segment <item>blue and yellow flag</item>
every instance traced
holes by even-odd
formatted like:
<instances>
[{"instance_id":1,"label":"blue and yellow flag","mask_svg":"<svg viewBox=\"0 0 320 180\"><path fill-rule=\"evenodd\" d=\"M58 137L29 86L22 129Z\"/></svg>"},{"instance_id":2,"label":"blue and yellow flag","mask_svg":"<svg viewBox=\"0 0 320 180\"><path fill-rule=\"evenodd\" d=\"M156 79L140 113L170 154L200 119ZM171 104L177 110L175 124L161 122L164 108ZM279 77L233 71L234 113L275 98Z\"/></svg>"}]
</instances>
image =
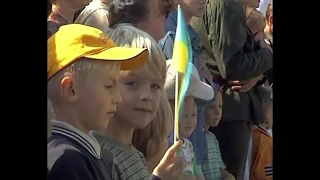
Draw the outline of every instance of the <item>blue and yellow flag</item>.
<instances>
[{"instance_id":1,"label":"blue and yellow flag","mask_svg":"<svg viewBox=\"0 0 320 180\"><path fill-rule=\"evenodd\" d=\"M178 5L177 16L177 25L175 38L173 50L172 61L172 68L179 72L180 76L175 78L178 83L176 83L176 89L176 93L175 97L176 101L175 116L175 124L174 131L175 141L179 136L179 132L178 127L180 117L183 110L184 100L189 86L190 78L192 71L192 66L188 63L192 63L192 50L191 43L184 16L180 5Z\"/></svg>"}]
</instances>

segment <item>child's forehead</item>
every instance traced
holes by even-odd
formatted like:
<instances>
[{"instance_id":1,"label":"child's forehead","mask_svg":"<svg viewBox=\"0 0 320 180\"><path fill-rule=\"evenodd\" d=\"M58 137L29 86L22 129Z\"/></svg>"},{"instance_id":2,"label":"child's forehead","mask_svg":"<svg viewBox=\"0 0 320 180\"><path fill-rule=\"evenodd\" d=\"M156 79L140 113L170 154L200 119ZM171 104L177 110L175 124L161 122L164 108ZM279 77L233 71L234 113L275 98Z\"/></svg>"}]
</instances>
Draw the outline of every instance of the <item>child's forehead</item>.
<instances>
[{"instance_id":1,"label":"child's forehead","mask_svg":"<svg viewBox=\"0 0 320 180\"><path fill-rule=\"evenodd\" d=\"M156 75L149 72L147 68L144 67L136 70L121 71L121 77L129 77L148 80L162 81L162 78Z\"/></svg>"},{"instance_id":2,"label":"child's forehead","mask_svg":"<svg viewBox=\"0 0 320 180\"><path fill-rule=\"evenodd\" d=\"M184 105L184 106L189 108L196 107L197 107L194 96L187 96L186 98L185 96Z\"/></svg>"}]
</instances>

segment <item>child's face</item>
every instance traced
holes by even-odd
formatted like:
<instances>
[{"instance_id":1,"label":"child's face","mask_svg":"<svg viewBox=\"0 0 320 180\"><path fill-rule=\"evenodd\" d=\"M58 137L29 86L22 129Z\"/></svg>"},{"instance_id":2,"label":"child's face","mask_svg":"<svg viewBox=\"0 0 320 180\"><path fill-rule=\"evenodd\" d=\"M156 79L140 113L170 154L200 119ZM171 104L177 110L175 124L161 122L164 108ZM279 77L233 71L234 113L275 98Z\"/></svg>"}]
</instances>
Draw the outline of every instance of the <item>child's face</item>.
<instances>
[{"instance_id":1,"label":"child's face","mask_svg":"<svg viewBox=\"0 0 320 180\"><path fill-rule=\"evenodd\" d=\"M122 121L127 124L133 127L140 129L145 127L154 118L159 107L160 101L162 79L158 77L154 77L148 74L148 72L145 65L145 67L132 71L122 71L120 77L119 89L122 96L122 102L118 106L116 114L116 119Z\"/></svg>"},{"instance_id":2,"label":"child's face","mask_svg":"<svg viewBox=\"0 0 320 180\"><path fill-rule=\"evenodd\" d=\"M184 107L182 114L179 121L179 133L181 137L188 137L191 135L195 128L197 124L197 106L194 100L194 98L193 96L189 96L185 98Z\"/></svg>"},{"instance_id":3,"label":"child's face","mask_svg":"<svg viewBox=\"0 0 320 180\"><path fill-rule=\"evenodd\" d=\"M204 13L207 1L208 0L175 0L182 5L181 6L181 7L186 13L196 17L202 17Z\"/></svg>"},{"instance_id":4,"label":"child's face","mask_svg":"<svg viewBox=\"0 0 320 180\"><path fill-rule=\"evenodd\" d=\"M215 100L211 105L211 106L205 109L205 116L206 124L211 127L214 127L218 125L221 119L222 115L222 108L223 106L222 95L220 91L219 90L216 94Z\"/></svg>"},{"instance_id":5,"label":"child's face","mask_svg":"<svg viewBox=\"0 0 320 180\"><path fill-rule=\"evenodd\" d=\"M271 106L269 106L266 110L266 115L267 119L266 128L268 130L272 128L273 122L273 111Z\"/></svg>"},{"instance_id":6,"label":"child's face","mask_svg":"<svg viewBox=\"0 0 320 180\"><path fill-rule=\"evenodd\" d=\"M93 71L88 74L83 81L74 81L74 91L76 95L76 103L75 105L77 109L77 118L81 120L81 124L87 129L100 131L106 128L110 119L115 113L117 106L121 101L121 97L118 90L118 86L120 71L120 66L117 66L115 70L111 73L107 73L111 70L106 66L106 71ZM101 63L107 63L102 61Z\"/></svg>"}]
</instances>

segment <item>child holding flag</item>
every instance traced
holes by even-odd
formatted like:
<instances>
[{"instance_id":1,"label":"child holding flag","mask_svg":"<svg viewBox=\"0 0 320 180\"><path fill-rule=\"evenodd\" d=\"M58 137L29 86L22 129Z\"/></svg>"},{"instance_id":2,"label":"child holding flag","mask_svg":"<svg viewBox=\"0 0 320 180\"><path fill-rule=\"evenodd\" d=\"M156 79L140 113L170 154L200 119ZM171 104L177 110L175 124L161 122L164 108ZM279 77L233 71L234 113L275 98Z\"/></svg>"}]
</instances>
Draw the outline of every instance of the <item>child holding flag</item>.
<instances>
[{"instance_id":1,"label":"child holding flag","mask_svg":"<svg viewBox=\"0 0 320 180\"><path fill-rule=\"evenodd\" d=\"M177 135L180 140L183 140L183 144L180 150L179 154L184 156L184 161L186 166L184 170L184 176L193 176L198 179L204 179L203 174L201 168L197 165L197 161L194 152L192 143L187 139L193 132L197 124L197 105L195 102L195 98L205 100L209 100L213 98L214 94L212 87L205 83L201 81L197 70L193 64L187 63L191 70L189 85L186 92L185 97L183 108L179 110L175 109L175 93L176 75L177 71L173 68L172 64L172 60L167 60L167 77L165 85L165 90L171 106L172 112L181 111L179 120L178 135ZM173 138L172 135L169 139L169 143L172 144ZM179 72L178 81L182 76Z\"/></svg>"},{"instance_id":2,"label":"child holding flag","mask_svg":"<svg viewBox=\"0 0 320 180\"><path fill-rule=\"evenodd\" d=\"M175 59L174 54L179 53L175 56L179 56L184 53L174 52L173 47L174 43L181 40L187 47L188 61L194 64L198 71L201 72L202 63L200 57L200 38L198 34L193 29L189 24L193 16L194 17L202 17L204 13L206 6L207 0L180 0L181 6L179 14L178 1L174 0L169 0L171 6L168 11L169 13L165 23L165 30L166 34L164 38L159 41L160 46L167 59ZM192 142L197 160L198 165L200 166L202 161L208 159L207 151L206 136L204 129L205 127L205 120L203 108L209 103L204 101L198 104L197 121L197 125L193 133L187 138ZM177 31L180 29L185 36L179 37L177 40ZM204 80L203 76L200 72L200 78L203 82ZM180 18L182 21L178 22ZM184 25L178 24L180 23ZM188 41L188 43L184 42Z\"/></svg>"},{"instance_id":3,"label":"child holding flag","mask_svg":"<svg viewBox=\"0 0 320 180\"><path fill-rule=\"evenodd\" d=\"M117 110L111 120L107 127L104 131L93 134L102 147L102 153L112 152L113 156L114 167L115 171L113 179L126 180L148 180L150 176L147 169L145 157L132 144L132 140L135 129L141 129L145 127L154 119L159 108L160 100L166 78L166 68L165 59L160 48L150 35L130 25L120 24L110 30L108 34L113 41L121 47L129 47L134 48L143 47L149 49L149 55L147 63L140 69L125 71L121 71L118 87L123 101L117 106ZM158 165L154 169L150 178L156 180L179 179L176 177L181 175L183 164L181 158L174 158L176 152L180 147L182 143L177 141L166 153Z\"/></svg>"}]
</instances>

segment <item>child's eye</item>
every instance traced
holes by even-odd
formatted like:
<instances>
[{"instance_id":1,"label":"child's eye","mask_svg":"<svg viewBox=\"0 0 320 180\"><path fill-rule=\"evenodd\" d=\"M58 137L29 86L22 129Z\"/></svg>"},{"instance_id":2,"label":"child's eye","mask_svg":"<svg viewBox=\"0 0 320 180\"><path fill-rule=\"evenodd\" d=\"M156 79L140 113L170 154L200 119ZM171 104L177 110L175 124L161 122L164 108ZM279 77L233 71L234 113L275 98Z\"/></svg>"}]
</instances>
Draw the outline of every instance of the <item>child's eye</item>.
<instances>
[{"instance_id":1,"label":"child's eye","mask_svg":"<svg viewBox=\"0 0 320 180\"><path fill-rule=\"evenodd\" d=\"M109 86L105 86L105 88L110 89L114 88L113 87L113 85Z\"/></svg>"},{"instance_id":2,"label":"child's eye","mask_svg":"<svg viewBox=\"0 0 320 180\"><path fill-rule=\"evenodd\" d=\"M124 84L127 84L125 85L132 86L137 86L137 83L133 82L128 82Z\"/></svg>"},{"instance_id":3,"label":"child's eye","mask_svg":"<svg viewBox=\"0 0 320 180\"><path fill-rule=\"evenodd\" d=\"M159 85L154 85L156 84L152 85L151 84L151 88L157 89L161 89Z\"/></svg>"},{"instance_id":4,"label":"child's eye","mask_svg":"<svg viewBox=\"0 0 320 180\"><path fill-rule=\"evenodd\" d=\"M192 117L198 116L196 114L192 114Z\"/></svg>"}]
</instances>

